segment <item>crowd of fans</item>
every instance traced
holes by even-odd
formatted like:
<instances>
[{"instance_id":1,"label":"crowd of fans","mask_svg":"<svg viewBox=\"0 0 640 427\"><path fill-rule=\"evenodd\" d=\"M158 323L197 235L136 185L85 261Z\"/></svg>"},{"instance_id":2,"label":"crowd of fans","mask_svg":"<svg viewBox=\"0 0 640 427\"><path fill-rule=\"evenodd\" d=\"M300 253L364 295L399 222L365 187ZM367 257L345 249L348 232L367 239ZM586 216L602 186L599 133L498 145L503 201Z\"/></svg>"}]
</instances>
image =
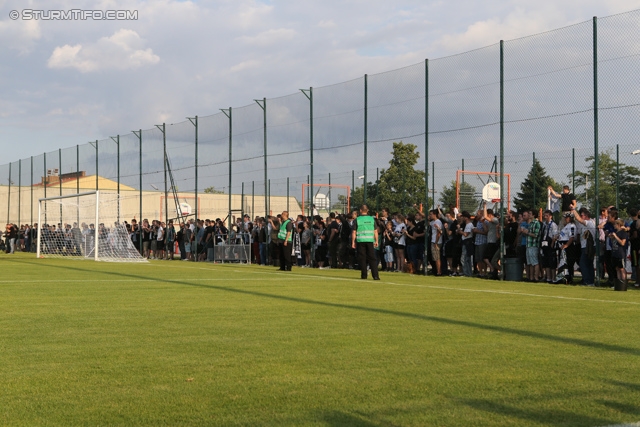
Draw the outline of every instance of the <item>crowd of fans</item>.
<instances>
[{"instance_id":1,"label":"crowd of fans","mask_svg":"<svg viewBox=\"0 0 640 427\"><path fill-rule=\"evenodd\" d=\"M594 286L597 271L601 283L607 286L625 285L628 281L626 263L629 258L633 268L634 287L640 287L640 245L638 209L629 209L627 222L620 219L617 209L612 206L600 209L597 229L591 213L584 207L578 210L575 197L565 185L561 194L549 188L550 195L559 203L557 211L546 210L542 214L526 209L506 213L504 230L497 215L485 205L474 213L459 211L451 205L445 213L438 207L425 215L415 207L414 214L390 213L387 208L374 215L377 232L376 257L382 271L421 274L424 270L436 276L460 276L498 279L503 268L500 262L500 238L504 239L506 260L516 259L515 268L524 270L524 281L571 284L576 283L575 270L579 271L582 285ZM134 246L145 258L173 260L175 255L186 261L236 261L281 267L278 244L284 239L280 229L283 224L288 227L293 264L301 268L358 268L358 260L351 240L358 209L346 214L331 212L327 217L298 215L295 219L283 215L234 218L229 229L222 219L189 220L181 223L143 220L139 225L135 219L123 223ZM4 236L5 252L34 251L38 232L42 233L41 250L71 255L83 253L96 232L94 224L73 224L36 226L7 224ZM99 223L98 238L110 239L110 231ZM595 265L596 238L600 243L599 265ZM218 257L213 255L216 248L223 250Z\"/></svg>"}]
</instances>

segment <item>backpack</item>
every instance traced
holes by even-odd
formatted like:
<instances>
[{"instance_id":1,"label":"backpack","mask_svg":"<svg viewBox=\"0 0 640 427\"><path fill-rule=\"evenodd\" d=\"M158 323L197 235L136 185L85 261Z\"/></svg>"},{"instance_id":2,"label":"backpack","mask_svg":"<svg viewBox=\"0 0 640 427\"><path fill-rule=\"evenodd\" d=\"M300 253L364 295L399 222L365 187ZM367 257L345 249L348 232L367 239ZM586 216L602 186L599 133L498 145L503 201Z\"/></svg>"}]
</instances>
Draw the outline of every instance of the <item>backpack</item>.
<instances>
[{"instance_id":1,"label":"backpack","mask_svg":"<svg viewBox=\"0 0 640 427\"><path fill-rule=\"evenodd\" d=\"M586 239L586 249L587 255L589 260L593 260L595 256L595 245L594 238L591 232L587 230L583 235Z\"/></svg>"}]
</instances>

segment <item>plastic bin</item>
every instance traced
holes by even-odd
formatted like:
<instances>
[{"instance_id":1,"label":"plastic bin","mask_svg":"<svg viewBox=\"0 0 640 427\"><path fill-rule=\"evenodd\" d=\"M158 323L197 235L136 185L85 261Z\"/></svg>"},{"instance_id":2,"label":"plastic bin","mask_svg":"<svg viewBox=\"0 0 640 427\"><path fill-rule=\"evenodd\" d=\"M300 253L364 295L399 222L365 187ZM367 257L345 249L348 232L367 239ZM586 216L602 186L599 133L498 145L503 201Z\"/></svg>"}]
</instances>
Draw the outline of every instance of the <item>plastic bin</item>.
<instances>
[{"instance_id":1,"label":"plastic bin","mask_svg":"<svg viewBox=\"0 0 640 427\"><path fill-rule=\"evenodd\" d=\"M504 280L511 281L523 281L523 274L524 264L520 258L504 258Z\"/></svg>"}]
</instances>

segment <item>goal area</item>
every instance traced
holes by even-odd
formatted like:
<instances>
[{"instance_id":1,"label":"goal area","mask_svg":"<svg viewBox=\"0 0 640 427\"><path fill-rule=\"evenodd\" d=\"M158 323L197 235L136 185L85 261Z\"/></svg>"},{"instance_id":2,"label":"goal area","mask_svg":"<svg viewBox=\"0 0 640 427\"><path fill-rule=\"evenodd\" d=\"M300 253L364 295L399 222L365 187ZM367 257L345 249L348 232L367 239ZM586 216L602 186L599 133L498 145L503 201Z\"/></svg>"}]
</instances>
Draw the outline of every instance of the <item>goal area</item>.
<instances>
[{"instance_id":1,"label":"goal area","mask_svg":"<svg viewBox=\"0 0 640 427\"><path fill-rule=\"evenodd\" d=\"M99 191L91 191L82 193L39 199L38 212L37 245L37 258L92 259L96 261L121 262L147 262L134 246L125 223L120 222L120 195L112 193L103 193Z\"/></svg>"},{"instance_id":2,"label":"goal area","mask_svg":"<svg viewBox=\"0 0 640 427\"><path fill-rule=\"evenodd\" d=\"M464 170L456 170L456 206L460 212L467 211L473 214L482 207L482 202L486 201L488 207L498 208L500 204L500 172L494 172L472 171ZM503 183L503 204L506 210L510 210L511 195L510 191L511 185L511 179L510 174L505 173ZM487 196L487 187L491 187L491 191L488 192L490 196ZM483 189L485 194L483 196Z\"/></svg>"},{"instance_id":3,"label":"goal area","mask_svg":"<svg viewBox=\"0 0 640 427\"><path fill-rule=\"evenodd\" d=\"M320 183L311 185L303 182L302 187L302 214L307 215L315 206L315 211L320 215L327 215L331 212L336 212L345 214L349 212L350 206L351 187L347 185L329 184Z\"/></svg>"}]
</instances>

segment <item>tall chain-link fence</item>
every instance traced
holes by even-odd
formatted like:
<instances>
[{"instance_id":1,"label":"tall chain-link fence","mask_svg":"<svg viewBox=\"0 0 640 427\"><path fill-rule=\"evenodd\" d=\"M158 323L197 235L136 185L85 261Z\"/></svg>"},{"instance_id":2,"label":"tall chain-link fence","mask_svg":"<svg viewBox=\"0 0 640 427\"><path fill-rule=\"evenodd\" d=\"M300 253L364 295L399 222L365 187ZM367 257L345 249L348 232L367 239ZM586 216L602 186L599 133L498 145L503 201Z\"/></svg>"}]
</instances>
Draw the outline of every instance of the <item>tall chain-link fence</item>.
<instances>
[{"instance_id":1,"label":"tall chain-link fence","mask_svg":"<svg viewBox=\"0 0 640 427\"><path fill-rule=\"evenodd\" d=\"M379 210L392 199L394 210L402 211L454 204L456 190L477 196L483 185L495 178L473 172L509 173L511 180L509 207L544 207L548 193L543 184L570 185L580 204L594 210L599 206L618 205L622 210L637 206L640 183L639 129L640 93L636 80L640 70L640 11L632 11L421 63L320 88L302 88L298 92L278 98L258 99L244 107L225 109L214 115L197 117L53 151L0 166L0 214L6 214L7 222L21 224L37 221L37 199L95 189L118 192L127 196L122 206L122 219L143 218L166 220L185 213L203 218L230 218L246 213L253 217L289 210L292 214L309 213L312 205L322 200L326 210L345 210L362 201ZM394 154L402 157L417 174L411 175ZM400 150L399 143L408 145L413 157ZM457 170L465 170L460 182L456 182ZM522 187L533 176L533 188Z\"/></svg>"}]
</instances>

